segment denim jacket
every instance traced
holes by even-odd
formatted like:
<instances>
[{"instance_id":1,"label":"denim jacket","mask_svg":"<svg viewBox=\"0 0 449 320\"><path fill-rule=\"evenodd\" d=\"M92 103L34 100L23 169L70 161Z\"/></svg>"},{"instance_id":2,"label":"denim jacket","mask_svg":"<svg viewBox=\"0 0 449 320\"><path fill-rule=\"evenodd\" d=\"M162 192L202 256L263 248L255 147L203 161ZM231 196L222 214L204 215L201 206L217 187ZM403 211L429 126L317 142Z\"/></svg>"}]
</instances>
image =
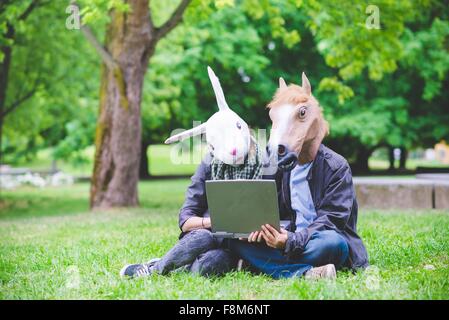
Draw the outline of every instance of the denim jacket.
<instances>
[{"instance_id":1,"label":"denim jacket","mask_svg":"<svg viewBox=\"0 0 449 320\"><path fill-rule=\"evenodd\" d=\"M288 232L288 239L283 253L290 259L294 260L295 256L300 255L313 234L318 231L329 230L334 230L345 238L349 247L349 258L345 267L353 269L368 267L368 258L366 249L356 230L358 209L352 178L351 170L347 161L340 155L325 146L321 145L307 177L311 194L317 215L316 219L306 228L296 233L295 227L296 213L291 206L290 191L290 172L278 171L274 176L264 176L265 179L274 179L277 185L280 216L281 220L290 220L291 222L286 228ZM179 227L181 228L187 219L194 216L205 217L209 216L205 187L205 181L211 179L210 172L210 160L207 155L197 169L186 192L185 201L179 213Z\"/></svg>"}]
</instances>

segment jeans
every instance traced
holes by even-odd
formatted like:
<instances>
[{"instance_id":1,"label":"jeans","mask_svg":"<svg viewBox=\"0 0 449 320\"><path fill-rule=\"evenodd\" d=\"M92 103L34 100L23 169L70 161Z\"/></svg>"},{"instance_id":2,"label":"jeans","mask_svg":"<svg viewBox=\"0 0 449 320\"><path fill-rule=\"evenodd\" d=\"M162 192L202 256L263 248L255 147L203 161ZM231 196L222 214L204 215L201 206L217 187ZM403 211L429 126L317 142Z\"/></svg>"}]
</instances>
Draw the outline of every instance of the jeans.
<instances>
[{"instance_id":1,"label":"jeans","mask_svg":"<svg viewBox=\"0 0 449 320\"><path fill-rule=\"evenodd\" d=\"M289 260L282 252L281 250L269 247L265 244L261 243L249 243L245 241L235 240L230 240L230 249L237 255L248 262L251 266L256 271L269 275L275 279L284 278L297 277L301 276L313 267L325 265L331 263L335 265L337 269L342 267L347 259L349 254L349 249L346 240L336 232L332 230L327 230L314 233L305 248L303 252Z\"/></svg>"},{"instance_id":2,"label":"jeans","mask_svg":"<svg viewBox=\"0 0 449 320\"><path fill-rule=\"evenodd\" d=\"M158 273L163 275L180 268L184 268L189 271L195 273L205 276L216 276L221 275L229 271L235 266L236 262L235 258L228 249L223 248L209 230L203 229L198 229L190 232L180 239L177 244L164 255L154 266L154 270Z\"/></svg>"}]
</instances>

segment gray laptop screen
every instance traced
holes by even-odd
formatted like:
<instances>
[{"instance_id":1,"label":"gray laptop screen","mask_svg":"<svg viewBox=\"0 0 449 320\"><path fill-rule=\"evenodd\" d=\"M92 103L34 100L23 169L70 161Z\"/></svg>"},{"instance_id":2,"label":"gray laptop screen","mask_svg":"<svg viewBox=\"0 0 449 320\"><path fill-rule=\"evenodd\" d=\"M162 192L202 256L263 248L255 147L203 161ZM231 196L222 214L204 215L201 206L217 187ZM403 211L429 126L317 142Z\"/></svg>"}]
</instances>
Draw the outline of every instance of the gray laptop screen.
<instances>
[{"instance_id":1,"label":"gray laptop screen","mask_svg":"<svg viewBox=\"0 0 449 320\"><path fill-rule=\"evenodd\" d=\"M276 184L274 180L212 180L206 182L206 190L208 205L212 223L212 231L217 232L242 233L248 233L259 230L262 224L270 224L279 230L279 213Z\"/></svg>"}]
</instances>

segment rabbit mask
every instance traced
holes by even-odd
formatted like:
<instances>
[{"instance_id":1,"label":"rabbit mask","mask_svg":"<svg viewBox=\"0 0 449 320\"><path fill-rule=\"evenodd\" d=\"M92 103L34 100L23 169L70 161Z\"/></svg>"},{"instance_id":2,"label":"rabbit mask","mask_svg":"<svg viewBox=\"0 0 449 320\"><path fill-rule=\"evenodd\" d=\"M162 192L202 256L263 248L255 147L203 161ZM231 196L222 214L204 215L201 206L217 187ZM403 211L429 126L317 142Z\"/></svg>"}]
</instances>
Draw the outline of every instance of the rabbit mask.
<instances>
[{"instance_id":1,"label":"rabbit mask","mask_svg":"<svg viewBox=\"0 0 449 320\"><path fill-rule=\"evenodd\" d=\"M248 126L245 121L240 118L236 113L231 110L227 104L219 81L212 69L208 66L208 72L216 98L219 110L204 123L196 127L173 136L167 139L164 143L168 144L186 139L204 133L206 134L206 140L210 151L215 158L229 165L238 165L243 164L250 146L250 132Z\"/></svg>"}]
</instances>

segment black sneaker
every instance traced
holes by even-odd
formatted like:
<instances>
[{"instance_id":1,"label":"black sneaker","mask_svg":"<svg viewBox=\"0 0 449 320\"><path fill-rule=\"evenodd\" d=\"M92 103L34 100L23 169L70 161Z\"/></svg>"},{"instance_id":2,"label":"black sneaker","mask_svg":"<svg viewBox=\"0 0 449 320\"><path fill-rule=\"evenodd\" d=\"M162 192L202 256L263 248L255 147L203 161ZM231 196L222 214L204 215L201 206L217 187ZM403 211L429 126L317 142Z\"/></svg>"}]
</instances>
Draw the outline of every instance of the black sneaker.
<instances>
[{"instance_id":1,"label":"black sneaker","mask_svg":"<svg viewBox=\"0 0 449 320\"><path fill-rule=\"evenodd\" d=\"M148 276L152 274L153 273L154 265L156 262L160 260L160 258L153 258L155 259L151 259L149 262L142 264L132 264L126 265L121 269L120 274L121 277L128 277L132 278Z\"/></svg>"}]
</instances>

